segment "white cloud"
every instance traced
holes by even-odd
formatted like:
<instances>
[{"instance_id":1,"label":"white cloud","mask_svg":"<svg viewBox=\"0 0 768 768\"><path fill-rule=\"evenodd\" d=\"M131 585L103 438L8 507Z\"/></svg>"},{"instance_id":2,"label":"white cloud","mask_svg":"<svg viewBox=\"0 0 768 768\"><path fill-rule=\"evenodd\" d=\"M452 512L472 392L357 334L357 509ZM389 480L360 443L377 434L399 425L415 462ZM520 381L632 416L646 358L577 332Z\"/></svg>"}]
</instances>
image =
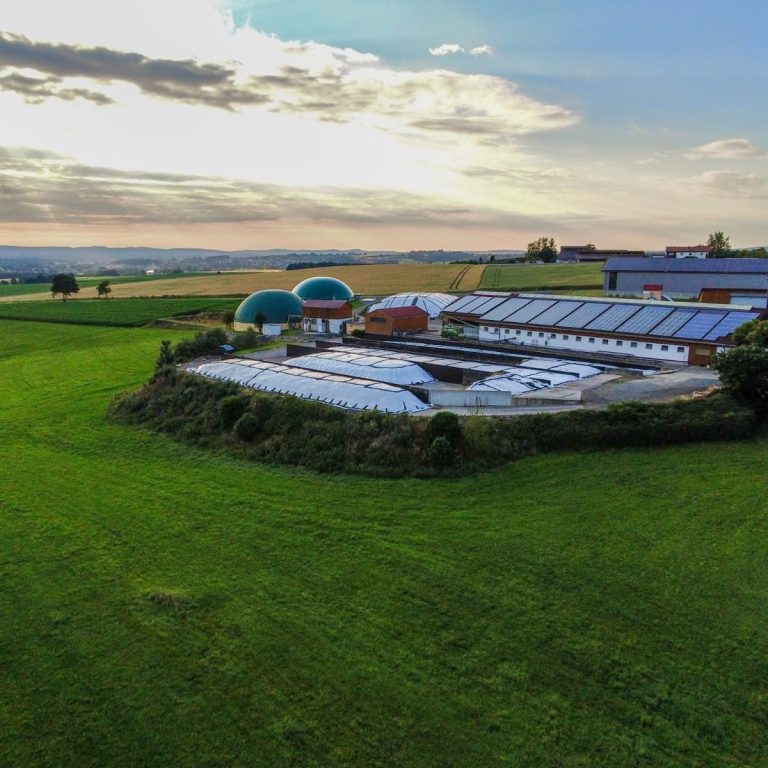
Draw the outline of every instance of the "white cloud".
<instances>
[{"instance_id":1,"label":"white cloud","mask_svg":"<svg viewBox=\"0 0 768 768\"><path fill-rule=\"evenodd\" d=\"M493 56L494 54L493 48L489 45L486 44L472 48L469 52L472 56L480 56L484 55Z\"/></svg>"},{"instance_id":2,"label":"white cloud","mask_svg":"<svg viewBox=\"0 0 768 768\"><path fill-rule=\"evenodd\" d=\"M435 48L429 48L429 53L434 56L445 56L449 54L454 54L463 53L465 49L461 45L454 43L445 43Z\"/></svg>"},{"instance_id":3,"label":"white cloud","mask_svg":"<svg viewBox=\"0 0 768 768\"><path fill-rule=\"evenodd\" d=\"M759 148L748 139L744 138L735 138L731 139L718 140L696 147L685 154L685 158L692 159L710 158L715 159L752 159L768 157L768 152Z\"/></svg>"},{"instance_id":4,"label":"white cloud","mask_svg":"<svg viewBox=\"0 0 768 768\"><path fill-rule=\"evenodd\" d=\"M753 199L768 197L768 177L762 177L730 171L708 171L694 180L709 194L725 197L731 197Z\"/></svg>"}]
</instances>

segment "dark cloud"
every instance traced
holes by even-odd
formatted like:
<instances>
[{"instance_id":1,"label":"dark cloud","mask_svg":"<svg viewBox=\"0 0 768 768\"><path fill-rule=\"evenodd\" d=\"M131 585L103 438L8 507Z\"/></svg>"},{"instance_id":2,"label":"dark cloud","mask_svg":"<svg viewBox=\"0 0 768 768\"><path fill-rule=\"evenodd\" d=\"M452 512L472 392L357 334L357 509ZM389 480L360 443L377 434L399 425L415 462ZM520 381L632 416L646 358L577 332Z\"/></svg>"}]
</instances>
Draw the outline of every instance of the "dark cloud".
<instances>
[{"instance_id":1,"label":"dark cloud","mask_svg":"<svg viewBox=\"0 0 768 768\"><path fill-rule=\"evenodd\" d=\"M5 90L16 90L26 97L37 98L84 98L104 104L111 101L105 96L88 91L78 92L72 89L59 90L55 87L66 77L79 77L105 83L120 81L133 84L145 93L163 98L230 109L243 105L263 104L269 100L267 95L235 86L235 69L217 64L201 64L192 60L175 60L153 59L137 53L117 51L101 47L92 48L60 44L34 42L21 35L0 33L0 68L32 69L47 76L42 82L29 77L14 81L5 77ZM39 84L35 93L35 83Z\"/></svg>"},{"instance_id":2,"label":"dark cloud","mask_svg":"<svg viewBox=\"0 0 768 768\"><path fill-rule=\"evenodd\" d=\"M0 76L0 90L12 91L21 95L30 103L41 103L50 98L57 98L69 101L79 99L91 101L101 106L114 103L112 99L101 93L79 88L61 88L61 78L52 77L40 78L29 77L13 72L4 76Z\"/></svg>"}]
</instances>

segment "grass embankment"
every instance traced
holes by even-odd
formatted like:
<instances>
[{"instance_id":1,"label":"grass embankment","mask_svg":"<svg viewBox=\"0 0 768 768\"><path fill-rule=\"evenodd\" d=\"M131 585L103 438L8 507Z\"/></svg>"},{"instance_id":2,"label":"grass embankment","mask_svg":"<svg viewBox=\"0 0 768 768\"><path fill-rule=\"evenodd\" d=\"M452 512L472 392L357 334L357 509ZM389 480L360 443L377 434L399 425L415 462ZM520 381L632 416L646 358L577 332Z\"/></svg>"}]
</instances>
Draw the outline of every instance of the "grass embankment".
<instances>
[{"instance_id":1,"label":"grass embankment","mask_svg":"<svg viewBox=\"0 0 768 768\"><path fill-rule=\"evenodd\" d=\"M491 290L515 290L560 292L565 291L593 292L602 290L603 281L601 272L603 265L599 263L586 263L582 264L513 264L489 265L485 268L479 288Z\"/></svg>"},{"instance_id":2,"label":"grass embankment","mask_svg":"<svg viewBox=\"0 0 768 768\"><path fill-rule=\"evenodd\" d=\"M187 316L207 312L220 312L237 309L239 301L235 299L196 297L175 299L158 298L68 300L7 303L0 304L0 319L36 321L63 323L121 326L129 327L142 325L153 320Z\"/></svg>"},{"instance_id":3,"label":"grass embankment","mask_svg":"<svg viewBox=\"0 0 768 768\"><path fill-rule=\"evenodd\" d=\"M560 766L758 766L768 751L768 585L765 500L768 442L648 450L608 451L597 456L555 455L523 460L513 468L459 481L380 481L266 468L197 450L156 435L106 422L103 414L112 396L147 379L163 332L2 322L0 354L0 485L0 763L17 768L103 768L231 766Z\"/></svg>"}]
</instances>

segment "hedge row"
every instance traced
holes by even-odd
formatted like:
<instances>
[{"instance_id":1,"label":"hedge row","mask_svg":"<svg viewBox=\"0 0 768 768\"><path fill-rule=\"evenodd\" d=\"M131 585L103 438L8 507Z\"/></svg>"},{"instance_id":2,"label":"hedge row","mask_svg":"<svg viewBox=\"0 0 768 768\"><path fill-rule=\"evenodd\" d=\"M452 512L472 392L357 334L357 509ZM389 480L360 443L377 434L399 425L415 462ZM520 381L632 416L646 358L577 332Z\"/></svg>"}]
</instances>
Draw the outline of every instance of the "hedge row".
<instances>
[{"instance_id":1,"label":"hedge row","mask_svg":"<svg viewBox=\"0 0 768 768\"><path fill-rule=\"evenodd\" d=\"M549 451L667 445L702 441L746 439L753 435L758 423L754 411L723 394L704 399L663 404L624 403L604 409L506 418L470 417L463 420L445 411L429 419L369 412L351 413L315 402L245 390L234 384L214 381L162 366L154 378L138 391L118 399L111 405L111 414L120 421L148 427L192 444L222 449L263 462L299 465L323 472L344 472L383 476L456 476L493 468L522 457Z\"/></svg>"}]
</instances>

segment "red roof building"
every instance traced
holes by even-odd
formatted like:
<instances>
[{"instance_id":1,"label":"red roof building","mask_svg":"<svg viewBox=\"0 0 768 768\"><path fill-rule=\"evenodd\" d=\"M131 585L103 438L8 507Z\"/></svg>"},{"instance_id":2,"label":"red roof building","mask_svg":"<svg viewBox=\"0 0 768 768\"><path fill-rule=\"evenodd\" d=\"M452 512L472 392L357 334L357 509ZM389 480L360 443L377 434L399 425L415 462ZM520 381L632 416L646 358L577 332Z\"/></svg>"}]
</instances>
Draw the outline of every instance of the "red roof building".
<instances>
[{"instance_id":1,"label":"red roof building","mask_svg":"<svg viewBox=\"0 0 768 768\"><path fill-rule=\"evenodd\" d=\"M366 314L366 333L381 335L399 335L407 333L421 332L428 330L429 314L418 306L378 308Z\"/></svg>"}]
</instances>

